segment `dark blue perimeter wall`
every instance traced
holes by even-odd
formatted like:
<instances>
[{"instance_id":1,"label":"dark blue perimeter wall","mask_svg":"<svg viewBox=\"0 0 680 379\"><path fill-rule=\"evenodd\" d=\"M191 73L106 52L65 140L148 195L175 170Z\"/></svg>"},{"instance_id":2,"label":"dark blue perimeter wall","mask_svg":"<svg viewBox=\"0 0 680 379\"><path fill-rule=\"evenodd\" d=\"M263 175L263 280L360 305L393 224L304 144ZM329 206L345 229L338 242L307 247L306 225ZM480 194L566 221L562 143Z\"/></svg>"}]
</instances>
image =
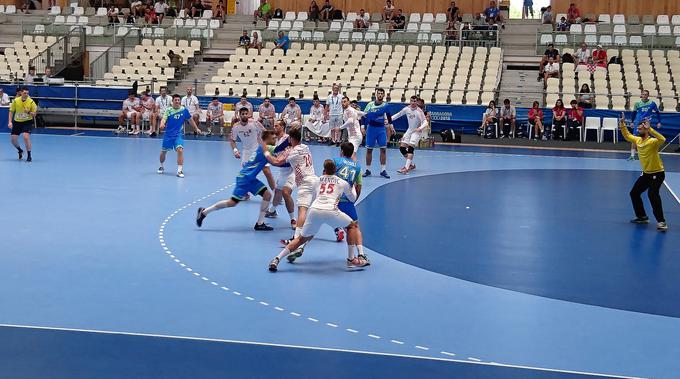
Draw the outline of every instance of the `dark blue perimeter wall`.
<instances>
[{"instance_id":1,"label":"dark blue perimeter wall","mask_svg":"<svg viewBox=\"0 0 680 379\"><path fill-rule=\"evenodd\" d=\"M71 108L116 110L121 109L121 103L127 96L128 89L63 86L28 86L31 96L38 100L41 108ZM481 119L486 106L468 105L443 105L427 104L427 110L431 113L432 121L432 131L438 132L444 129L454 129L459 132L468 133L474 133L481 123ZM680 113L662 113L663 128L661 132L668 137L672 137L680 133ZM620 118L621 111L599 110L585 110L585 117L609 117ZM528 108L517 108L518 123L523 123L527 121ZM284 99L273 99L272 102L279 113L288 102ZM303 113L307 113L312 103L312 100L299 100L298 103L302 109ZM404 131L407 127L405 118L396 121L394 125L397 130ZM406 104L400 103L390 103L390 112L395 113L401 109ZM222 103L235 103L240 99L235 97L219 97ZM545 123L549 124L552 119L552 111L545 108ZM15 85L3 86L5 93L11 94L15 93ZM199 98L203 107L210 101L211 97L205 96ZM262 101L258 98L249 99L254 106L258 106ZM632 112L625 112L629 120ZM361 106L365 106L366 102L362 101ZM74 100L77 93L78 101Z\"/></svg>"}]
</instances>

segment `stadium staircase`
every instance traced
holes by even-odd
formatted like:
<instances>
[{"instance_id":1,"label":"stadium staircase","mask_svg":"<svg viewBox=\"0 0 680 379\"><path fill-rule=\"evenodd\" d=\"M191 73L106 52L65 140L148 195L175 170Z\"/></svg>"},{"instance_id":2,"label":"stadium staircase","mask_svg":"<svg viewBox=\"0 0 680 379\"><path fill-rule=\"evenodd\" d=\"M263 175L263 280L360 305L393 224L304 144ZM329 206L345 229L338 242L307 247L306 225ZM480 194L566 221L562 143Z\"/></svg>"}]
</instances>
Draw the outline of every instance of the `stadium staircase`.
<instances>
[{"instance_id":1,"label":"stadium staircase","mask_svg":"<svg viewBox=\"0 0 680 379\"><path fill-rule=\"evenodd\" d=\"M536 55L536 37L540 24L539 20L513 20L507 20L506 27L501 36L501 45L504 51L504 62L499 95L499 102L506 98L510 99L513 105L520 107L530 107L535 100L543 103L543 83L537 81L538 67L541 58Z\"/></svg>"}]
</instances>

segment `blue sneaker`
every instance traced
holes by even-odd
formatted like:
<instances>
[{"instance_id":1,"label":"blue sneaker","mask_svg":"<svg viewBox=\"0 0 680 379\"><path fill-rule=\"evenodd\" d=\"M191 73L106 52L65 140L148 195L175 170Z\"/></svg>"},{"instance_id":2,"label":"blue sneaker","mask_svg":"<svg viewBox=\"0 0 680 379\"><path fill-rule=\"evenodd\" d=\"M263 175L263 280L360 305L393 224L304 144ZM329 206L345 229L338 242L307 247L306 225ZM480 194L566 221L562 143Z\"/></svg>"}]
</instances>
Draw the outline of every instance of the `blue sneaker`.
<instances>
[{"instance_id":1,"label":"blue sneaker","mask_svg":"<svg viewBox=\"0 0 680 379\"><path fill-rule=\"evenodd\" d=\"M384 171L381 171L380 176L381 176L387 179L390 179L390 176L388 175L386 170L382 170Z\"/></svg>"},{"instance_id":2,"label":"blue sneaker","mask_svg":"<svg viewBox=\"0 0 680 379\"><path fill-rule=\"evenodd\" d=\"M362 173L362 177L366 177L371 176L371 171L367 169L367 171L366 169L363 175Z\"/></svg>"}]
</instances>

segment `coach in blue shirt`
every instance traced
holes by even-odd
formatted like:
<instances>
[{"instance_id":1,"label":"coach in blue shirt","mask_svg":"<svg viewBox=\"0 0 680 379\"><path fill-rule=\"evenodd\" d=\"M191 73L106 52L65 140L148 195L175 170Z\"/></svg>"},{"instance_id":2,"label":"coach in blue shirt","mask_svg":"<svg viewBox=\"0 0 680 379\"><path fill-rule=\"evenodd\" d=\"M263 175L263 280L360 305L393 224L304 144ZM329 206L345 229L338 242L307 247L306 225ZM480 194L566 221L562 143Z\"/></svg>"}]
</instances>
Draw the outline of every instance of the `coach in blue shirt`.
<instances>
[{"instance_id":1,"label":"coach in blue shirt","mask_svg":"<svg viewBox=\"0 0 680 379\"><path fill-rule=\"evenodd\" d=\"M284 51L285 56L290 45L290 41L288 37L281 31L278 32L278 37L275 42L276 46L272 51L272 53L275 49L280 48Z\"/></svg>"}]
</instances>

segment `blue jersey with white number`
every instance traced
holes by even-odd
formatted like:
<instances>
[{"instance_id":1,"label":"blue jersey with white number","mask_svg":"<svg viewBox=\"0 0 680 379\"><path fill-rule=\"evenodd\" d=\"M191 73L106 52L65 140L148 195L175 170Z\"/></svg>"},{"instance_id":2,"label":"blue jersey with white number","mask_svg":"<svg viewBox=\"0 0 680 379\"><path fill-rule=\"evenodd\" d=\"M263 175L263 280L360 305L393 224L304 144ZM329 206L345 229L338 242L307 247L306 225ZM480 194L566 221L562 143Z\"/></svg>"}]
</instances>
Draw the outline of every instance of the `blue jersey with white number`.
<instances>
[{"instance_id":1,"label":"blue jersey with white number","mask_svg":"<svg viewBox=\"0 0 680 379\"><path fill-rule=\"evenodd\" d=\"M165 128L165 136L169 138L172 137L177 137L181 132L185 121L191 120L191 115L187 109L183 107L176 109L172 107L168 107L165 112L163 116L166 121Z\"/></svg>"},{"instance_id":2,"label":"blue jersey with white number","mask_svg":"<svg viewBox=\"0 0 680 379\"><path fill-rule=\"evenodd\" d=\"M334 158L334 162L336 166L336 175L342 179L348 182L351 187L357 184L362 185L361 166L356 162L348 158L342 157L340 158ZM344 194L343 194L339 201L342 202L347 202L349 201Z\"/></svg>"},{"instance_id":3,"label":"blue jersey with white number","mask_svg":"<svg viewBox=\"0 0 680 379\"><path fill-rule=\"evenodd\" d=\"M656 112L657 118L657 122L661 123L660 122L660 116L658 107L656 103L649 99L645 102L641 100L634 104L634 125L638 125L646 119L651 119L652 115Z\"/></svg>"}]
</instances>

